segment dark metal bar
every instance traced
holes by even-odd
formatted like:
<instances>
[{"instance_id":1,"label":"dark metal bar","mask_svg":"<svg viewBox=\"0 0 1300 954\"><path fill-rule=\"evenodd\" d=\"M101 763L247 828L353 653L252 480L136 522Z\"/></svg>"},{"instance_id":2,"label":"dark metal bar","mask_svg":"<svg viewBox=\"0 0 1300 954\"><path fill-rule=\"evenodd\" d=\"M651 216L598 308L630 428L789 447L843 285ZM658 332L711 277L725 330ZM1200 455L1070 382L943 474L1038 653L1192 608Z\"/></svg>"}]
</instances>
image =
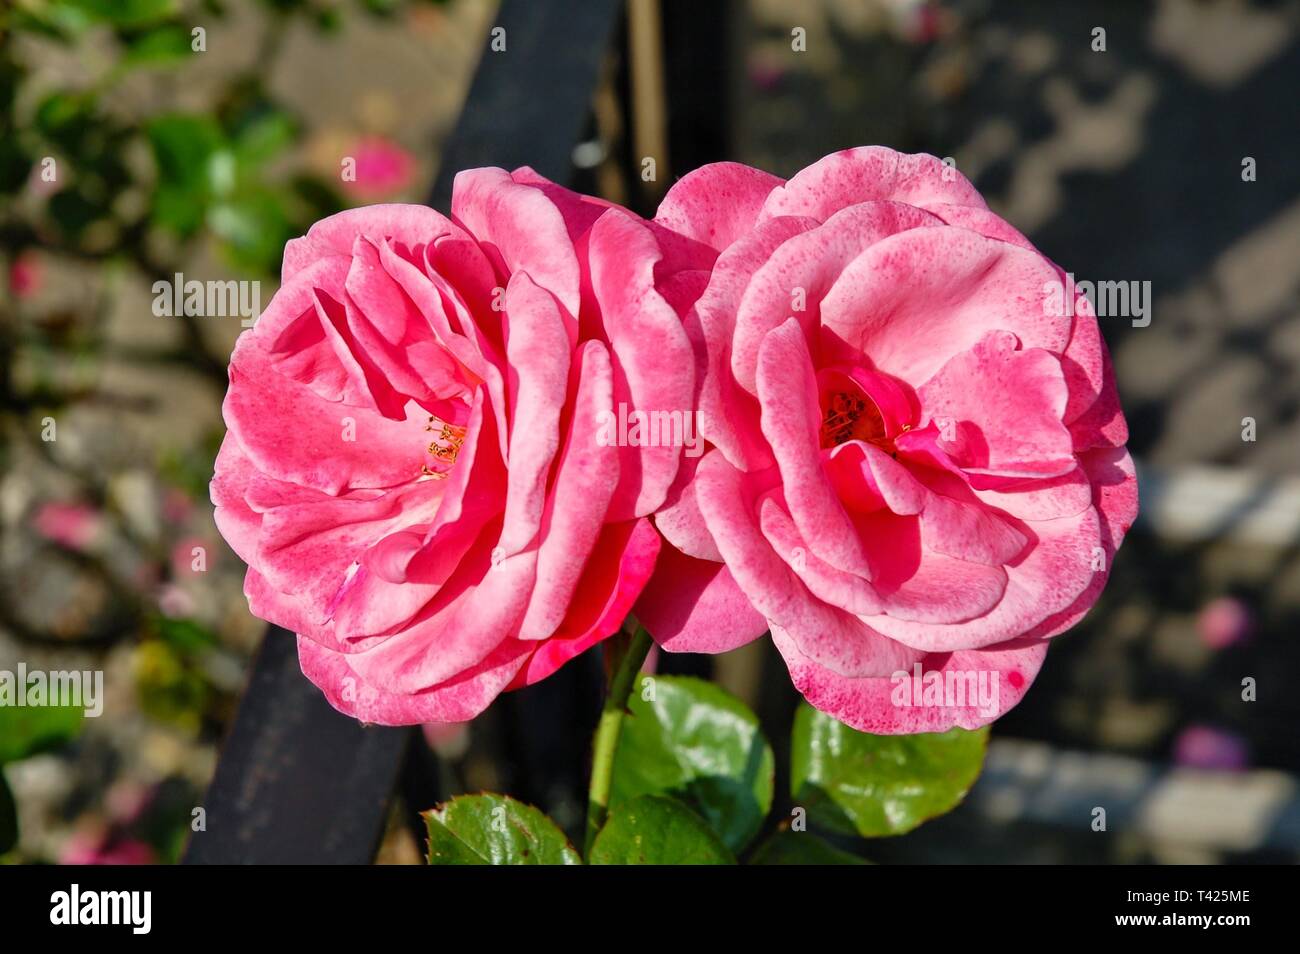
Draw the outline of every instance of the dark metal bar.
<instances>
[{"instance_id":1,"label":"dark metal bar","mask_svg":"<svg viewBox=\"0 0 1300 954\"><path fill-rule=\"evenodd\" d=\"M623 6L620 0L584 0L580 3L565 4L528 0L503 0L493 30L504 29L505 50L494 51L490 35L457 126L444 153L430 204L444 211L449 206L454 175L462 169L491 165L511 169L525 164L557 182L569 183L572 173L572 150L581 137L590 111L591 99Z\"/></svg>"},{"instance_id":2,"label":"dark metal bar","mask_svg":"<svg viewBox=\"0 0 1300 954\"><path fill-rule=\"evenodd\" d=\"M205 800L205 830L193 833L183 860L189 864L258 863L360 864L370 862L381 835L387 806L412 730L365 726L335 711L299 670L295 636L277 627L270 628L253 665L252 675Z\"/></svg>"}]
</instances>

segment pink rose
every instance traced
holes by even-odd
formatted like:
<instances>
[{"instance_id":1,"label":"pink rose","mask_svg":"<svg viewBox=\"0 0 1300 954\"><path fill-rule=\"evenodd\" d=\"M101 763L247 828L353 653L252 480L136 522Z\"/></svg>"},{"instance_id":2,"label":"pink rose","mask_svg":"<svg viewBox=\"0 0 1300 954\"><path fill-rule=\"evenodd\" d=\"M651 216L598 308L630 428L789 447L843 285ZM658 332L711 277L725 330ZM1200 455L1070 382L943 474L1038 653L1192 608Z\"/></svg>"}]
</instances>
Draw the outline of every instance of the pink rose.
<instances>
[{"instance_id":1,"label":"pink rose","mask_svg":"<svg viewBox=\"0 0 1300 954\"><path fill-rule=\"evenodd\" d=\"M863 731L892 734L984 726L1019 701L1042 664L1049 640L1081 619L1102 590L1112 558L1136 514L1135 479L1108 357L1086 298L1064 307L1063 274L992 211L964 178L935 158L870 147L828 155L787 182L739 164L710 165L683 178L667 194L655 220L720 252L707 288L686 319L698 347L699 430L714 447L697 461L684 459L681 477L655 522L669 544L635 611L666 650L721 653L770 630L796 685L814 706Z\"/></svg>"},{"instance_id":2,"label":"pink rose","mask_svg":"<svg viewBox=\"0 0 1300 954\"><path fill-rule=\"evenodd\" d=\"M616 406L690 409L694 390L692 350L680 318L703 287L715 253L618 208L571 193L526 170L488 169L465 171L456 178L451 220L428 208L384 204L326 218L285 249L282 286L253 330L241 336L233 353L224 414L228 429L211 489L219 529L249 567L244 587L254 613L297 633L301 667L335 707L365 721L389 724L468 721L503 691L537 681L618 628L652 571L660 541L647 516L662 504L678 470L678 448L612 446L600 440L599 417Z\"/></svg>"}]
</instances>

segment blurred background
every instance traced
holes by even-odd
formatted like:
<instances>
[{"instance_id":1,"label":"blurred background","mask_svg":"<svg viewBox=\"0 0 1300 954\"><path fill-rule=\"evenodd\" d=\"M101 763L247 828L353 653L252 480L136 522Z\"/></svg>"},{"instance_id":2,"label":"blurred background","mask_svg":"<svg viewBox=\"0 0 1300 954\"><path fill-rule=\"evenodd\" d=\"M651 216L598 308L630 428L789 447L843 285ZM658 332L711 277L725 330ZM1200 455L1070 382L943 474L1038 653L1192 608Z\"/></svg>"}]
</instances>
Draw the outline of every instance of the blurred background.
<instances>
[{"instance_id":1,"label":"blurred background","mask_svg":"<svg viewBox=\"0 0 1300 954\"><path fill-rule=\"evenodd\" d=\"M855 847L876 861L1296 862L1300 853L1300 531L1300 0L1015 1L1011 0L658 0L659 38L621 26L573 163L578 184L648 213L671 180L702 162L732 158L787 176L836 148L875 143L952 158L1001 214L1079 280L1151 282L1151 323L1103 317L1138 462L1143 511L1095 611L1054 646L1026 701L995 725L984 775L960 808L908 835ZM103 670L105 714L93 719L0 709L0 815L18 823L5 863L177 861L266 626L246 611L242 565L216 534L206 487L223 429L219 409L239 317L156 317L151 285L173 277L259 281L263 307L274 290L284 242L329 212L379 201L426 201L496 13L488 0L5 0L0 26L0 669ZM581 824L588 740L599 702L600 659L589 653L538 686L504 697L472 725L426 727L442 793L498 789L537 804L570 828ZM778 753L778 815L789 810L785 742L797 697L766 639L724 657L659 656L660 670L713 676L756 708ZM379 861L417 862L421 849L396 804ZM654 183L641 182L636 156L669 155ZM655 75L668 93L666 110L635 78ZM1093 807L1107 807L1108 832L1092 831ZM659 41L668 69L645 70Z\"/></svg>"}]
</instances>

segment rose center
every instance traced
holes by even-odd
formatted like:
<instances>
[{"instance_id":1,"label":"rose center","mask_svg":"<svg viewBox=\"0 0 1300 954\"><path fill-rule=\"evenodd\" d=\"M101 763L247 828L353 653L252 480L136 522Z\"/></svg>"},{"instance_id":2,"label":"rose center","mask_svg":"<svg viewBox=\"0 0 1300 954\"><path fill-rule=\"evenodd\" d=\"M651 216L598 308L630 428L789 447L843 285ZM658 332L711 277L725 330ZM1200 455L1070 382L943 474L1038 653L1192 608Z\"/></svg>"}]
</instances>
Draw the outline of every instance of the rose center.
<instances>
[{"instance_id":1,"label":"rose center","mask_svg":"<svg viewBox=\"0 0 1300 954\"><path fill-rule=\"evenodd\" d=\"M877 405L862 391L833 390L823 395L823 413L820 431L820 443L823 448L832 448L849 441L859 440L877 445L890 452L894 452L893 440L887 436L884 419Z\"/></svg>"},{"instance_id":2,"label":"rose center","mask_svg":"<svg viewBox=\"0 0 1300 954\"><path fill-rule=\"evenodd\" d=\"M426 450L428 457L422 469L422 475L436 479L445 479L453 467L466 436L466 427L459 425L451 424L432 414L425 430L436 434Z\"/></svg>"}]
</instances>

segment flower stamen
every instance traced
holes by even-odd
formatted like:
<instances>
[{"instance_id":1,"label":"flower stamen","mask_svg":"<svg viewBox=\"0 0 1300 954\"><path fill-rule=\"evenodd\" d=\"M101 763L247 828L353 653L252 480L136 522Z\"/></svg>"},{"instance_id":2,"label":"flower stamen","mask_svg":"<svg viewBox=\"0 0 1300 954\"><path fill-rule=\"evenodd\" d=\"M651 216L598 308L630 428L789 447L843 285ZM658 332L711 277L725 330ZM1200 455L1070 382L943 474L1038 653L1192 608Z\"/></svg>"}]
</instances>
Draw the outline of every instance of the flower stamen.
<instances>
[{"instance_id":1,"label":"flower stamen","mask_svg":"<svg viewBox=\"0 0 1300 954\"><path fill-rule=\"evenodd\" d=\"M436 432L437 436L429 444L426 450L431 459L422 468L422 475L436 479L445 479L455 463L467 433L465 427L448 423L435 416L431 415L425 430L429 432Z\"/></svg>"}]
</instances>

